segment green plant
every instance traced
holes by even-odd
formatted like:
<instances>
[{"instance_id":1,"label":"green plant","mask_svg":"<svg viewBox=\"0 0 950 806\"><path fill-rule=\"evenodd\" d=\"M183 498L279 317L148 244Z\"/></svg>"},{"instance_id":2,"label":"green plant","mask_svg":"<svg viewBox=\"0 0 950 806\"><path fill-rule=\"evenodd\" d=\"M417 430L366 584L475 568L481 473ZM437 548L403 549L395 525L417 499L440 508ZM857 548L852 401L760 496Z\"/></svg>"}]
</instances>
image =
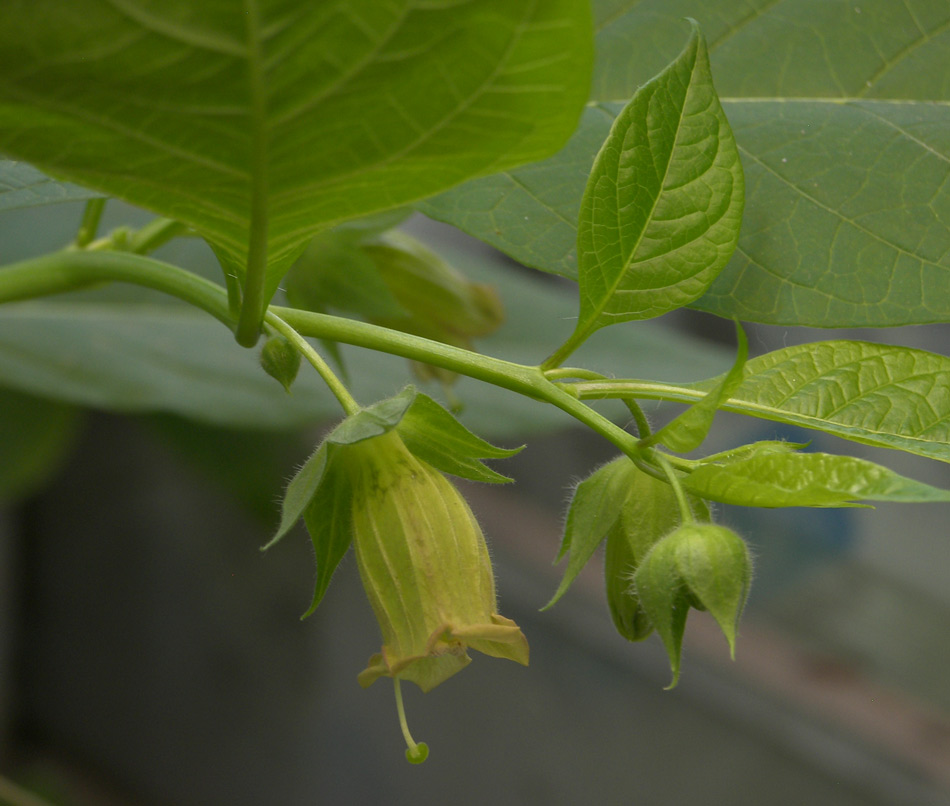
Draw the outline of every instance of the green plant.
<instances>
[{"instance_id":1,"label":"green plant","mask_svg":"<svg viewBox=\"0 0 950 806\"><path fill-rule=\"evenodd\" d=\"M9 2L0 15L0 147L0 209L86 199L78 235L66 248L0 269L1 338L15 356L0 363L4 385L73 403L163 409L229 424L306 422L328 411L296 375L302 355L346 415L288 485L275 542L303 517L317 553L316 607L355 535L361 573L385 639L360 681L392 676L411 761L425 760L405 726L399 680L430 688L468 664L467 648L526 663L528 650L518 626L494 612L494 583L480 530L444 473L488 483L509 480L481 462L512 454L483 440L414 387L364 406L349 388L366 370L337 349L343 343L410 359L423 379L438 379L451 406L478 409L477 397L451 391L461 375L566 413L615 445L620 455L576 487L560 554L569 558L556 602L605 538L608 599L618 632L632 641L660 632L676 678L687 609L709 609L732 645L751 576L748 552L734 532L712 523L706 501L765 507L855 505L863 501L950 502L950 494L863 459L803 451L803 445L767 440L696 458L719 409L819 430L844 439L950 462L950 358L914 349L836 338L750 358L739 321L818 327L885 327L950 321L949 108L938 41L950 18L943 2L770 3L749 15L747 2L669 2L661 13L636 0L594 2L595 55L587 0L299 3L259 0L218 4ZM471 349L501 318L494 291L469 281L424 245L393 229L413 208L465 230L534 268L578 281L577 324L530 364L504 360ZM117 281L167 293L217 319L248 349L266 335L261 364L297 402L279 402L245 372L196 384L190 366L218 361L219 342L182 308L132 309L118 329L163 337L160 358L184 384L149 379L131 395L117 380L155 364L131 342L121 356L90 353L79 360L97 378L77 380L60 351L117 322L92 321L73 308L11 303ZM686 305L736 321L737 356L729 372L693 384L618 378L564 362L596 332L610 325L656 318ZM173 239L196 235L209 243L223 270L223 285L148 255ZM105 194L145 207L163 218L99 236ZM639 407L641 399L687 403L685 411L654 431ZM25 460L57 436L34 428L12 457L24 476L37 472ZM635 425L633 434L602 414L592 401L622 399ZM713 43L719 103L700 26ZM849 48L827 50L819 34L848 38ZM539 313L507 302L509 316L527 320ZM787 15L810 22L792 30L782 28Z\"/></svg>"}]
</instances>

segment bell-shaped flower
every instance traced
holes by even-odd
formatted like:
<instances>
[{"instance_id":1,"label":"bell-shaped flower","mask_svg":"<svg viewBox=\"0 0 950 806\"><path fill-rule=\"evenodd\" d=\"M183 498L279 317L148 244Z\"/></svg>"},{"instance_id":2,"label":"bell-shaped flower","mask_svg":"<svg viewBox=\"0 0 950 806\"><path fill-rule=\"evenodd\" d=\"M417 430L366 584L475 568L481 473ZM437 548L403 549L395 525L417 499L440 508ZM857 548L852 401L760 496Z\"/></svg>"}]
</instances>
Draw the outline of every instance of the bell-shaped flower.
<instances>
[{"instance_id":1,"label":"bell-shaped flower","mask_svg":"<svg viewBox=\"0 0 950 806\"><path fill-rule=\"evenodd\" d=\"M469 664L468 649L528 664L528 644L517 624L497 614L494 578L484 536L464 498L441 473L413 455L395 431L343 447L337 457L337 470L349 475L353 542L361 578L384 637L381 653L374 655L358 679L364 688L382 676L414 681L426 692Z\"/></svg>"}]
</instances>

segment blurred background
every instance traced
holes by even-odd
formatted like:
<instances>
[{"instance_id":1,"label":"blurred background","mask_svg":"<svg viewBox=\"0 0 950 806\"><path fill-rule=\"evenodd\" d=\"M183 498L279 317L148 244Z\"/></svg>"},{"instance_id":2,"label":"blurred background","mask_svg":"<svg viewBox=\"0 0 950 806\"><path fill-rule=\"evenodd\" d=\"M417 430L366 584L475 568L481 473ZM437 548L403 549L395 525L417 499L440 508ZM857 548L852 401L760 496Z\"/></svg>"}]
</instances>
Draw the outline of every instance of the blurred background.
<instances>
[{"instance_id":1,"label":"blurred background","mask_svg":"<svg viewBox=\"0 0 950 806\"><path fill-rule=\"evenodd\" d=\"M380 638L350 556L344 560L319 611L300 622L312 595L312 549L302 528L264 556L258 550L274 529L280 490L338 415L306 367L290 396L256 367L256 355L236 349L226 330L145 291L112 288L0 309L0 524L0 772L19 789L0 793L0 803L93 806L173 806L381 802L389 804L626 804L945 804L950 802L950 550L947 505L771 511L721 507L718 516L750 539L757 573L733 663L717 627L702 613L689 617L681 683L670 692L668 664L658 638L630 645L614 633L604 602L599 556L555 609L539 613L557 586L561 570L553 566L570 487L615 454L611 447L558 412L464 380L455 387L467 426L498 444L529 447L497 468L518 481L504 488L464 484L493 551L502 614L518 621L532 645L530 668L478 656L464 672L427 695L405 691L410 727L432 750L423 767L406 765L391 688L384 680L364 692L355 680ZM454 231L417 216L405 225L473 279L497 285L510 314L502 330L479 345L492 355L537 363L570 332L576 292L569 285L525 271ZM732 324L685 310L654 324L632 324L595 334L576 363L623 376L689 381L719 373L733 361ZM719 414L706 453L757 439L790 439L883 462L903 474L950 489L950 467L767 423ZM70 241L82 208L66 204L0 216L4 263L41 253ZM946 326L843 333L749 326L751 354L828 337L870 338L948 353ZM402 359L343 351L358 400L369 403L413 380ZM157 255L217 278L213 257L198 241L182 240ZM105 227L145 221L137 212L110 202ZM677 410L650 405L647 415L661 423ZM183 358L172 368L164 357L175 350ZM218 407L216 425L201 415Z\"/></svg>"}]
</instances>

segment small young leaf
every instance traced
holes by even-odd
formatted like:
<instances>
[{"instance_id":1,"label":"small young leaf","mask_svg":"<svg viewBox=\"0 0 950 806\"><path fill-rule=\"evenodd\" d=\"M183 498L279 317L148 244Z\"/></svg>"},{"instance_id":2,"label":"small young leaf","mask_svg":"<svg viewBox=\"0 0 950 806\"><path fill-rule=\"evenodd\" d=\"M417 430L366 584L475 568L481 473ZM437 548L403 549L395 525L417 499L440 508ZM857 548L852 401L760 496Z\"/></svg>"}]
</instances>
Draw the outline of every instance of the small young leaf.
<instances>
[{"instance_id":1,"label":"small young leaf","mask_svg":"<svg viewBox=\"0 0 950 806\"><path fill-rule=\"evenodd\" d=\"M661 443L674 451L684 453L694 450L700 446L707 436L717 410L742 382L744 374L744 368L748 355L748 341L740 324L736 322L738 348L736 360L732 368L706 395L702 400L692 406L661 429L639 443L644 446Z\"/></svg>"},{"instance_id":2,"label":"small young leaf","mask_svg":"<svg viewBox=\"0 0 950 806\"><path fill-rule=\"evenodd\" d=\"M512 481L509 477L502 475L487 467L479 460L483 458L507 458L519 452L523 448L507 449L495 447L468 430L450 413L428 396L418 393L400 422L397 430L408 448L416 456L441 471L474 481L498 483Z\"/></svg>"},{"instance_id":3,"label":"small young leaf","mask_svg":"<svg viewBox=\"0 0 950 806\"><path fill-rule=\"evenodd\" d=\"M657 316L687 304L702 295L728 261L737 243L744 193L742 169L733 137L713 87L705 43L694 20L689 43L673 63L639 90L614 123L592 169L582 201L578 229L578 279L580 291L580 316L572 342L579 342L596 329L614 323Z\"/></svg>"},{"instance_id":4,"label":"small young leaf","mask_svg":"<svg viewBox=\"0 0 950 806\"><path fill-rule=\"evenodd\" d=\"M708 499L730 504L763 507L839 507L865 500L899 502L950 502L950 492L901 476L887 468L859 458L821 453L760 453L722 464L703 464L683 480L684 486L696 494Z\"/></svg>"}]
</instances>

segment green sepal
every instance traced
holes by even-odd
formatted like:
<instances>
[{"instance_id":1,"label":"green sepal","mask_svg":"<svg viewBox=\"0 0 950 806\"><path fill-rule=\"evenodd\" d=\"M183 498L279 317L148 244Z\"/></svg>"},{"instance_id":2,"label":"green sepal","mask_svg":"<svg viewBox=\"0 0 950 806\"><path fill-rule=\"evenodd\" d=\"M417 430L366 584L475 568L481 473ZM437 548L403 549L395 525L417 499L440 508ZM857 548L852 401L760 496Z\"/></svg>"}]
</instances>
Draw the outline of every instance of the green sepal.
<instances>
[{"instance_id":1,"label":"green sepal","mask_svg":"<svg viewBox=\"0 0 950 806\"><path fill-rule=\"evenodd\" d=\"M606 597L610 614L617 632L624 638L630 641L639 641L648 637L655 629L641 606L633 584L633 574L639 558L633 553L629 534L622 526L622 519L613 525L606 539L604 560Z\"/></svg>"},{"instance_id":2,"label":"green sepal","mask_svg":"<svg viewBox=\"0 0 950 806\"><path fill-rule=\"evenodd\" d=\"M737 356L732 368L722 378L700 401L693 405L655 433L640 441L642 447L662 443L675 452L686 453L698 448L705 439L712 425L715 414L720 406L741 383L744 377L744 369L748 356L748 340L741 325L735 321L738 346Z\"/></svg>"},{"instance_id":3,"label":"green sepal","mask_svg":"<svg viewBox=\"0 0 950 806\"><path fill-rule=\"evenodd\" d=\"M558 589L542 610L552 607L564 594L590 559L601 542L606 538L605 575L608 603L618 632L629 640L640 640L650 632L636 614L639 609L630 581L637 565L655 541L679 525L679 511L675 495L670 485L643 472L628 457L619 457L598 469L576 487L568 512L563 539L556 561L560 561L569 554L568 564ZM703 501L690 497L690 504L697 519L708 518L708 511Z\"/></svg>"},{"instance_id":4,"label":"green sepal","mask_svg":"<svg viewBox=\"0 0 950 806\"><path fill-rule=\"evenodd\" d=\"M796 453L784 452L759 452L731 461L703 464L682 480L685 488L710 500L737 505L763 507L835 507L858 506L855 502L865 500L914 503L950 501L950 492L900 475L887 468L860 458L822 453Z\"/></svg>"},{"instance_id":5,"label":"green sepal","mask_svg":"<svg viewBox=\"0 0 950 806\"><path fill-rule=\"evenodd\" d=\"M367 407L342 421L325 439L288 484L282 503L281 520L275 535L261 550L266 550L281 540L300 518L316 494L323 479L329 459L329 450L332 445L350 444L387 433L397 425L415 397L415 390L407 388L397 395Z\"/></svg>"},{"instance_id":6,"label":"green sepal","mask_svg":"<svg viewBox=\"0 0 950 806\"><path fill-rule=\"evenodd\" d=\"M280 382L286 392L290 393L291 387L298 373L301 362L301 357L299 352L285 337L278 335L267 340L261 349L260 358L261 365L266 373Z\"/></svg>"},{"instance_id":7,"label":"green sepal","mask_svg":"<svg viewBox=\"0 0 950 806\"><path fill-rule=\"evenodd\" d=\"M675 493L669 484L635 468L619 518L607 535L604 562L606 598L614 625L620 635L630 641L645 640L653 631L653 625L641 606L633 581L634 572L654 544L680 524L680 512ZM693 515L698 520L709 520L709 512L705 502L688 495L688 502Z\"/></svg>"},{"instance_id":8,"label":"green sepal","mask_svg":"<svg viewBox=\"0 0 950 806\"><path fill-rule=\"evenodd\" d=\"M519 452L523 447L508 449L496 447L469 431L452 414L431 398L418 392L398 426L399 434L412 453L429 464L444 472L474 481L497 483L509 482L513 480L487 467L479 460L485 458L507 458Z\"/></svg>"},{"instance_id":9,"label":"green sepal","mask_svg":"<svg viewBox=\"0 0 950 806\"><path fill-rule=\"evenodd\" d=\"M619 457L598 469L575 488L568 512L563 539L555 562L559 562L569 553L568 564L560 584L553 597L541 610L547 610L560 599L589 560L600 543L619 520L623 504L627 496L631 474L635 467L627 457Z\"/></svg>"},{"instance_id":10,"label":"green sepal","mask_svg":"<svg viewBox=\"0 0 950 806\"><path fill-rule=\"evenodd\" d=\"M480 462L479 458L506 458L522 449L504 449L493 446L472 433L435 401L410 386L393 396L366 407L342 421L326 438L289 483L282 502L281 520L275 535L261 550L266 550L282 539L301 517L316 494L325 474L332 446L351 444L382 435L396 428L411 453L441 471L475 481L490 482L507 482L512 480L492 470Z\"/></svg>"},{"instance_id":11,"label":"green sepal","mask_svg":"<svg viewBox=\"0 0 950 806\"><path fill-rule=\"evenodd\" d=\"M320 603L328 587L333 574L353 540L352 519L352 480L347 472L335 472L333 453L338 446L331 444L328 448L329 457L326 468L318 488L303 512L304 521L313 546L316 566L316 574L314 596L310 607L300 618L305 619L314 612Z\"/></svg>"},{"instance_id":12,"label":"green sepal","mask_svg":"<svg viewBox=\"0 0 950 806\"><path fill-rule=\"evenodd\" d=\"M644 558L634 574L634 582L642 607L660 635L667 650L673 675L669 689L676 685L680 675L682 640L689 607L708 610L720 626L734 657L737 624L746 600L751 580L751 559L746 545L736 533L725 527L709 523L692 523L681 526L654 545Z\"/></svg>"},{"instance_id":13,"label":"green sepal","mask_svg":"<svg viewBox=\"0 0 950 806\"><path fill-rule=\"evenodd\" d=\"M301 517L315 494L323 477L328 457L328 444L323 442L301 467L288 484L281 505L281 519L274 537L262 547L260 551L265 551L277 543L285 536Z\"/></svg>"}]
</instances>

